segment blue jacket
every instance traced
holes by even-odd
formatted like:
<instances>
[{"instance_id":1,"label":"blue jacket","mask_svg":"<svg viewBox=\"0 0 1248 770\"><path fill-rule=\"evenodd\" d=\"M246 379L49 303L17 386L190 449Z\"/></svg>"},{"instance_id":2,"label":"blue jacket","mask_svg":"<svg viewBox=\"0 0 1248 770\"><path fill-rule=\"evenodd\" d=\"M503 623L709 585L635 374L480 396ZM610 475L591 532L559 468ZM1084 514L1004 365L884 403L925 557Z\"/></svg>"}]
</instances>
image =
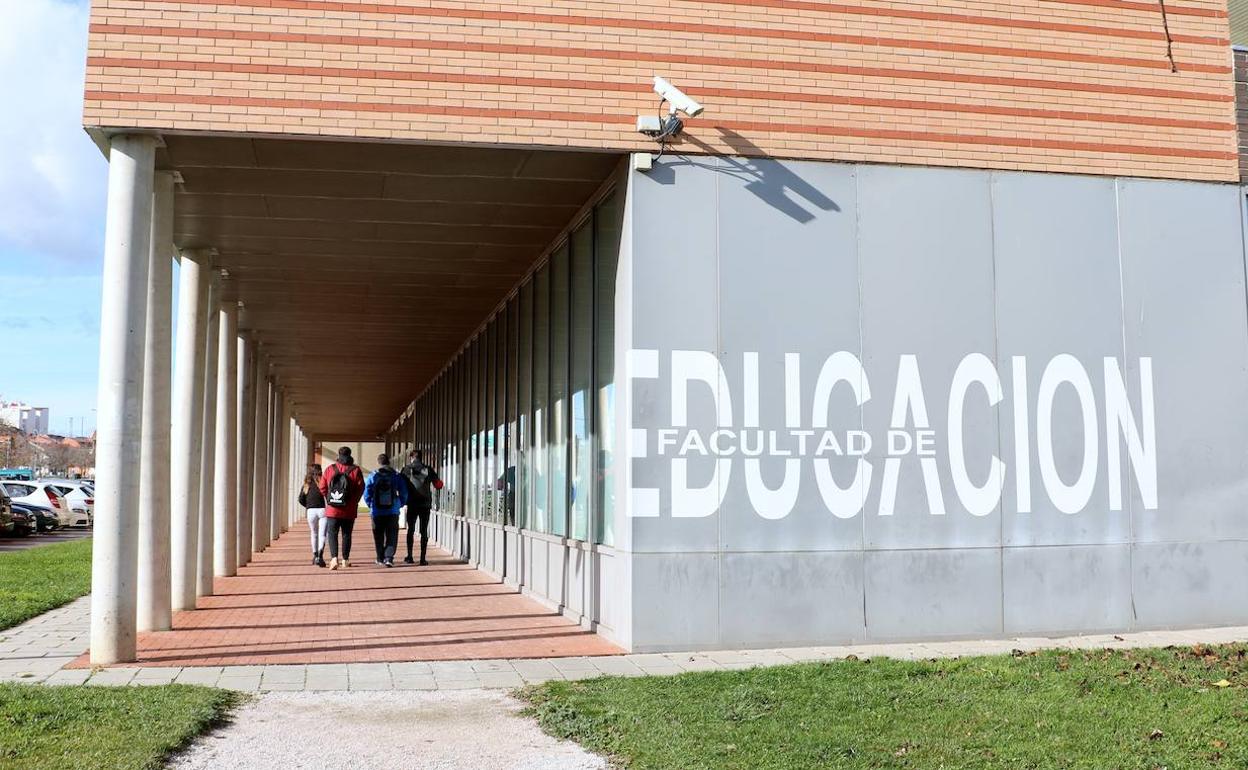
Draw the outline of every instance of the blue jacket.
<instances>
[{"instance_id":1,"label":"blue jacket","mask_svg":"<svg viewBox=\"0 0 1248 770\"><path fill-rule=\"evenodd\" d=\"M407 485L403 476L387 466L370 473L365 483L364 500L372 512L373 516L399 515L402 507L406 502L408 494ZM389 474L389 479L391 490L392 505L379 507L376 500L377 481L380 474Z\"/></svg>"}]
</instances>

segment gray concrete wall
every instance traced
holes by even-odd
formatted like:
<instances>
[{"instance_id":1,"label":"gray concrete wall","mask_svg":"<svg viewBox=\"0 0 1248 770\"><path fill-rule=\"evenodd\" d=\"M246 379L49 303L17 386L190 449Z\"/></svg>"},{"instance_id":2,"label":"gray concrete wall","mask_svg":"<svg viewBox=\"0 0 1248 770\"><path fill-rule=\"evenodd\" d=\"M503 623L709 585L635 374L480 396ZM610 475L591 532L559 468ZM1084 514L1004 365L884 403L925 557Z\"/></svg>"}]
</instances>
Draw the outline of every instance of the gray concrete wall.
<instances>
[{"instance_id":1,"label":"gray concrete wall","mask_svg":"<svg viewBox=\"0 0 1248 770\"><path fill-rule=\"evenodd\" d=\"M626 607L616 638L637 650L1035 634L1248 622L1248 600L1236 589L1248 572L1248 331L1239 189L1231 186L1068 176L734 159L667 158L647 174L631 174L627 232L620 270L617 346L629 381L620 402L620 466L617 495L630 516L617 519L618 580L602 586L606 604Z\"/></svg>"},{"instance_id":2,"label":"gray concrete wall","mask_svg":"<svg viewBox=\"0 0 1248 770\"><path fill-rule=\"evenodd\" d=\"M622 646L627 646L621 635L628 608L617 597L623 583L619 573L623 561L615 548L574 541L560 537L456 516L448 512L435 510L431 518L431 540L452 554L588 629L592 629ZM601 599L596 598L594 585L603 586Z\"/></svg>"}]
</instances>

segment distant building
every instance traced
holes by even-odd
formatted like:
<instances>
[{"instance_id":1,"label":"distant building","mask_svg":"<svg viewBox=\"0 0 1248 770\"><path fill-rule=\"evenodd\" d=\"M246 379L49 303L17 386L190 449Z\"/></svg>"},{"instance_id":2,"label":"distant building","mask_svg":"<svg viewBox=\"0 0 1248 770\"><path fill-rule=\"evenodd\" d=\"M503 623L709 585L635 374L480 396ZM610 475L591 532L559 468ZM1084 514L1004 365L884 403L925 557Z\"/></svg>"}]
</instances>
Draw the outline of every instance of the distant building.
<instances>
[{"instance_id":1,"label":"distant building","mask_svg":"<svg viewBox=\"0 0 1248 770\"><path fill-rule=\"evenodd\" d=\"M49 409L45 407L32 407L24 403L15 402L0 403L0 422L13 426L28 434L37 435L47 434L49 430Z\"/></svg>"}]
</instances>

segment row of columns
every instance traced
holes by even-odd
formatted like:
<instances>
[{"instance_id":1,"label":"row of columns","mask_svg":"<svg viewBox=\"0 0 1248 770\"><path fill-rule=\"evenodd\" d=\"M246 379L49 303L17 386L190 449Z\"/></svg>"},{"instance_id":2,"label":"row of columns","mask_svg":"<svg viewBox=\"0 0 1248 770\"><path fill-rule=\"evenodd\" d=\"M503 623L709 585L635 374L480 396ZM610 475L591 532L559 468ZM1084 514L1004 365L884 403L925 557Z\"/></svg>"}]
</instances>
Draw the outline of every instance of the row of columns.
<instances>
[{"instance_id":1,"label":"row of columns","mask_svg":"<svg viewBox=\"0 0 1248 770\"><path fill-rule=\"evenodd\" d=\"M95 518L92 576L91 661L98 666L135 660L137 632L170 630L174 611L194 610L199 597L212 594L214 577L229 577L275 540L293 520L305 440L286 393L274 377L260 341L239 327L240 303L227 300L225 271L214 271L211 252L189 251L180 254L175 348L169 322L172 310L175 180L172 173L155 171L155 136L121 135L111 138L101 320Z\"/></svg>"}]
</instances>

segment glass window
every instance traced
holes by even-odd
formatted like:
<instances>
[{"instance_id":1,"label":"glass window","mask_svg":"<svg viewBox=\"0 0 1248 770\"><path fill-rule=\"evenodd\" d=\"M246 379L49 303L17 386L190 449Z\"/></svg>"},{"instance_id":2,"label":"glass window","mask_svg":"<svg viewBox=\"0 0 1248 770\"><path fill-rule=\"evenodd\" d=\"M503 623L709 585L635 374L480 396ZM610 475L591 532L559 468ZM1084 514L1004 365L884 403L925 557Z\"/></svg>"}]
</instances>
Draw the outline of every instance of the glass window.
<instances>
[{"instance_id":1,"label":"glass window","mask_svg":"<svg viewBox=\"0 0 1248 770\"><path fill-rule=\"evenodd\" d=\"M479 399L476 394L478 385L477 368L479 340L474 340L471 344L466 361L465 383L466 391L465 417L468 425L468 443L466 460L465 515L471 518L479 518L477 479L479 472L479 438L477 426L477 412L479 405Z\"/></svg>"},{"instance_id":2,"label":"glass window","mask_svg":"<svg viewBox=\"0 0 1248 770\"><path fill-rule=\"evenodd\" d=\"M504 510L505 524L516 525L517 461L517 442L518 432L517 415L518 393L518 297L512 297L507 306L506 375L505 414L507 440L504 467Z\"/></svg>"},{"instance_id":3,"label":"glass window","mask_svg":"<svg viewBox=\"0 0 1248 770\"><path fill-rule=\"evenodd\" d=\"M477 443L476 493L478 517L486 520L490 518L488 471L489 442L488 429L487 399L488 383L489 347L487 335L483 332L478 338L476 365L475 416L475 432Z\"/></svg>"},{"instance_id":4,"label":"glass window","mask_svg":"<svg viewBox=\"0 0 1248 770\"><path fill-rule=\"evenodd\" d=\"M505 504L506 448L508 439L506 429L507 351L507 315L505 306L495 319L495 349L493 426L495 441L495 462L492 479L495 501L495 522L504 523L506 518L504 510Z\"/></svg>"},{"instance_id":5,"label":"glass window","mask_svg":"<svg viewBox=\"0 0 1248 770\"><path fill-rule=\"evenodd\" d=\"M448 416L446 397L446 385L448 379L445 372L438 380L436 391L436 404L438 452L436 469L444 481L443 490L437 490L435 494L435 502L440 510L445 509L451 483L450 474L449 450L446 427Z\"/></svg>"},{"instance_id":6,"label":"glass window","mask_svg":"<svg viewBox=\"0 0 1248 770\"><path fill-rule=\"evenodd\" d=\"M594 415L597 457L596 477L597 481L595 540L606 545L612 545L615 507L613 451L615 444L615 310L616 276L623 215L622 207L623 195L614 191L598 205L595 214L595 349L595 385L597 396Z\"/></svg>"},{"instance_id":7,"label":"glass window","mask_svg":"<svg viewBox=\"0 0 1248 770\"><path fill-rule=\"evenodd\" d=\"M517 510L516 514L517 526L523 528L532 526L528 520L529 502L533 498L529 464L532 456L530 448L533 381L532 350L533 322L533 281L528 281L521 286L518 299L518 357L517 366L518 386L516 458L517 468Z\"/></svg>"},{"instance_id":8,"label":"glass window","mask_svg":"<svg viewBox=\"0 0 1248 770\"><path fill-rule=\"evenodd\" d=\"M458 486L457 455L455 451L455 443L457 435L455 420L455 372L458 366L456 361L444 377L441 396L445 413L443 419L444 465L442 472L444 486L442 499L445 510L452 513L456 510Z\"/></svg>"},{"instance_id":9,"label":"glass window","mask_svg":"<svg viewBox=\"0 0 1248 770\"><path fill-rule=\"evenodd\" d=\"M445 473L445 463L442 456L442 450L443 446L440 439L440 430L442 414L440 391L443 377L439 376L434 382L426 399L428 405L430 425L430 432L429 436L431 447L430 451L425 455L426 462L430 463L441 473ZM435 507L440 508L441 493L435 489L433 499Z\"/></svg>"},{"instance_id":10,"label":"glass window","mask_svg":"<svg viewBox=\"0 0 1248 770\"><path fill-rule=\"evenodd\" d=\"M550 429L548 435L550 459L550 485L551 533L559 535L567 534L569 405L568 390L570 262L569 245L565 244L552 255L551 289L550 396Z\"/></svg>"},{"instance_id":11,"label":"glass window","mask_svg":"<svg viewBox=\"0 0 1248 770\"><path fill-rule=\"evenodd\" d=\"M472 455L474 444L472 437L472 347L464 355L459 374L459 422L461 422L461 436L459 436L459 496L461 500L459 513L467 516L472 503L472 476L468 471L473 468Z\"/></svg>"},{"instance_id":12,"label":"glass window","mask_svg":"<svg viewBox=\"0 0 1248 770\"><path fill-rule=\"evenodd\" d=\"M483 386L482 423L484 457L483 461L481 482L484 504L483 518L490 521L497 521L495 470L498 437L495 432L495 395L498 380L497 357L497 320L488 323L484 335L485 344L483 348L482 375Z\"/></svg>"},{"instance_id":13,"label":"glass window","mask_svg":"<svg viewBox=\"0 0 1248 770\"><path fill-rule=\"evenodd\" d=\"M458 515L466 515L467 509L466 471L468 435L467 428L466 404L468 360L466 353L461 356L456 368L455 384L456 416L455 456L456 474L455 510Z\"/></svg>"},{"instance_id":14,"label":"glass window","mask_svg":"<svg viewBox=\"0 0 1248 770\"><path fill-rule=\"evenodd\" d=\"M583 224L573 233L571 244L571 321L570 404L571 411L570 476L571 522L570 537L583 541L588 539L589 517L591 508L592 446L590 415L592 392L593 300L594 296L593 275L593 224L592 219Z\"/></svg>"},{"instance_id":15,"label":"glass window","mask_svg":"<svg viewBox=\"0 0 1248 770\"><path fill-rule=\"evenodd\" d=\"M35 487L20 484L6 483L5 486L8 495L15 498L22 498L30 496L36 492Z\"/></svg>"},{"instance_id":16,"label":"glass window","mask_svg":"<svg viewBox=\"0 0 1248 770\"><path fill-rule=\"evenodd\" d=\"M456 451L457 425L457 402L456 404L458 359L456 359L446 374L444 396L447 413L445 419L446 441L446 471L444 475L446 486L445 504L447 512L453 514L457 511L459 486L458 481L458 455Z\"/></svg>"},{"instance_id":17,"label":"glass window","mask_svg":"<svg viewBox=\"0 0 1248 770\"><path fill-rule=\"evenodd\" d=\"M507 523L507 438L507 306L503 306L494 322L494 473L493 477L494 489L494 521L502 524Z\"/></svg>"},{"instance_id":18,"label":"glass window","mask_svg":"<svg viewBox=\"0 0 1248 770\"><path fill-rule=\"evenodd\" d=\"M533 528L540 532L550 532L550 513L547 469L548 465L547 442L548 438L549 404L550 275L549 265L544 265L536 274L534 292L533 395L533 436L532 453L533 513Z\"/></svg>"},{"instance_id":19,"label":"glass window","mask_svg":"<svg viewBox=\"0 0 1248 770\"><path fill-rule=\"evenodd\" d=\"M455 464L454 441L455 436L453 399L454 389L453 370L444 377L441 399L446 412L443 419L443 438L444 464L445 468L442 472L444 482L443 499L445 508L451 512L454 508L455 494L457 489Z\"/></svg>"},{"instance_id":20,"label":"glass window","mask_svg":"<svg viewBox=\"0 0 1248 770\"><path fill-rule=\"evenodd\" d=\"M503 509L502 481L504 473L505 449L506 439L503 412L504 406L503 399L506 385L505 324L506 316L505 312L499 312L493 323L493 343L494 347L493 370L491 375L492 385L491 426L494 442L493 464L491 478L494 502L494 521L501 523L504 517Z\"/></svg>"}]
</instances>

